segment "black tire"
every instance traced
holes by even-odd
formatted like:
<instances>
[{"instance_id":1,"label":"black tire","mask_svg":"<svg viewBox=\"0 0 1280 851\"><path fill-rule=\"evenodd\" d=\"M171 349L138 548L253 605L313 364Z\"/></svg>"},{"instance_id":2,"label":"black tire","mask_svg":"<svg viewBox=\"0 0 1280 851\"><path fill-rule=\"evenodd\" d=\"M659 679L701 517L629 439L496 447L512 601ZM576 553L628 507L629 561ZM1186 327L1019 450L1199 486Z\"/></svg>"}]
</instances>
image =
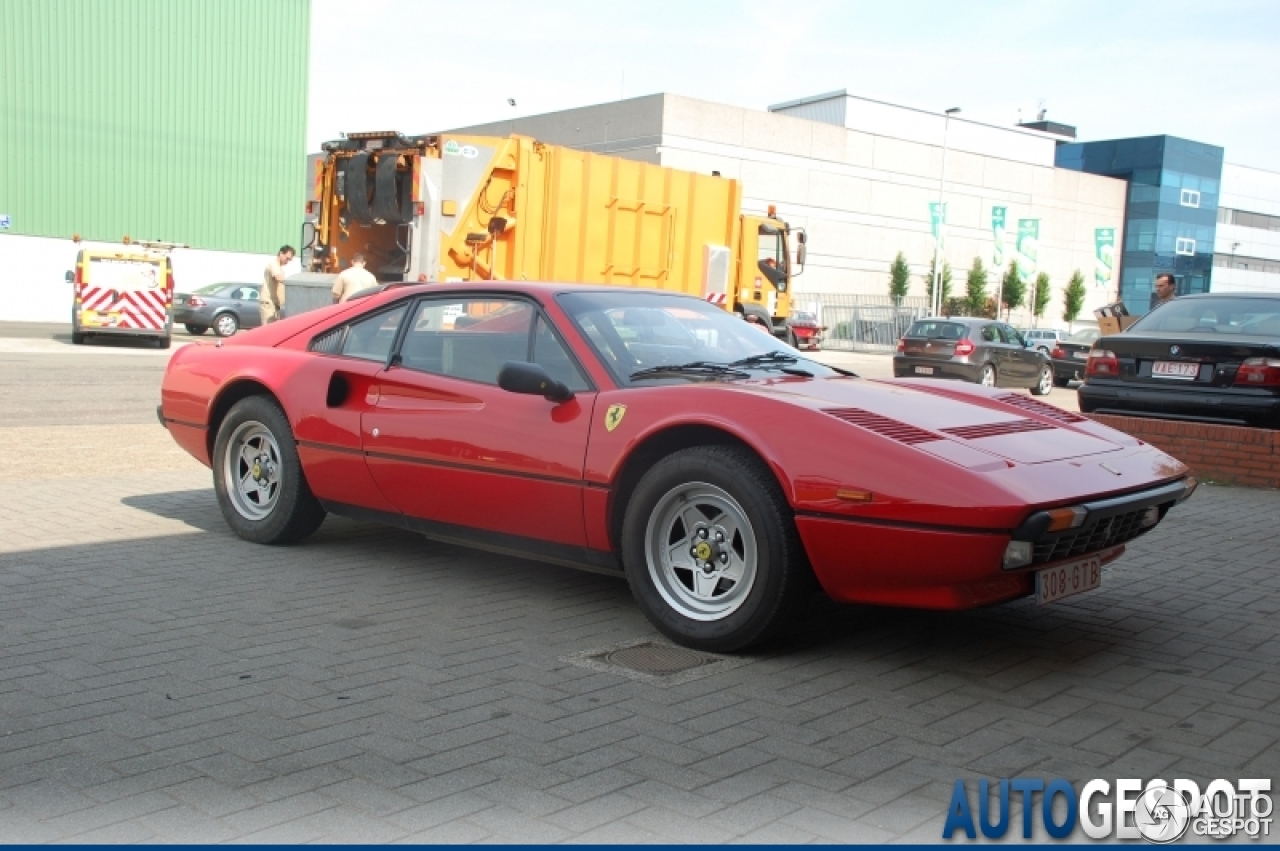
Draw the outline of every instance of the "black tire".
<instances>
[{"instance_id":1,"label":"black tire","mask_svg":"<svg viewBox=\"0 0 1280 851\"><path fill-rule=\"evenodd\" d=\"M85 343L86 337L85 333L80 331L72 331L71 338L72 345L82 345Z\"/></svg>"},{"instance_id":2,"label":"black tire","mask_svg":"<svg viewBox=\"0 0 1280 851\"><path fill-rule=\"evenodd\" d=\"M229 337L234 335L240 329L240 322L238 316L231 312L223 312L214 317L212 327L216 336L221 337Z\"/></svg>"},{"instance_id":3,"label":"black tire","mask_svg":"<svg viewBox=\"0 0 1280 851\"><path fill-rule=\"evenodd\" d=\"M621 540L625 572L632 591L644 614L662 633L682 645L714 652L734 652L768 641L796 617L816 588L788 503L771 472L751 452L737 447L699 446L675 452L653 466L639 482L626 507ZM729 495L745 517L755 559L754 573L735 608L721 615L711 615L701 619L690 617L665 597L659 585L664 574L661 564L651 569L648 555L650 538L663 539L659 514L654 513L663 505L688 506L672 496L682 488L707 486ZM695 544L693 529L683 531ZM665 544L657 545L671 550L669 532Z\"/></svg>"},{"instance_id":4,"label":"black tire","mask_svg":"<svg viewBox=\"0 0 1280 851\"><path fill-rule=\"evenodd\" d=\"M998 386L998 374L994 365L988 363L983 365L978 381L979 385L989 386L994 388Z\"/></svg>"},{"instance_id":5,"label":"black tire","mask_svg":"<svg viewBox=\"0 0 1280 851\"><path fill-rule=\"evenodd\" d=\"M274 400L263 396L251 396L235 404L219 426L212 459L215 489L219 505L226 522L239 537L252 542L264 544L283 544L295 542L312 534L323 522L326 512L310 490L300 463L294 439L285 414ZM270 435L278 452L278 462L273 472L278 472L277 493L268 510L259 518L247 516L238 506L229 489L228 466L239 466L236 458L229 465L227 456L233 436L244 427L252 432L259 425Z\"/></svg>"},{"instance_id":6,"label":"black tire","mask_svg":"<svg viewBox=\"0 0 1280 851\"><path fill-rule=\"evenodd\" d=\"M158 349L169 349L171 345L171 335L167 334L156 339L155 345Z\"/></svg>"},{"instance_id":7,"label":"black tire","mask_svg":"<svg viewBox=\"0 0 1280 851\"><path fill-rule=\"evenodd\" d=\"M799 348L796 336L792 329L786 329L786 338L785 342L791 347L797 349Z\"/></svg>"},{"instance_id":8,"label":"black tire","mask_svg":"<svg viewBox=\"0 0 1280 851\"><path fill-rule=\"evenodd\" d=\"M1063 388L1068 386L1071 379L1067 378L1063 378L1055 375L1054 380L1054 384L1056 387Z\"/></svg>"},{"instance_id":9,"label":"black tire","mask_svg":"<svg viewBox=\"0 0 1280 851\"><path fill-rule=\"evenodd\" d=\"M207 326L192 324L187 324L184 326L188 333L194 336L200 336L206 333L209 330Z\"/></svg>"},{"instance_id":10,"label":"black tire","mask_svg":"<svg viewBox=\"0 0 1280 851\"><path fill-rule=\"evenodd\" d=\"M1037 396L1042 396L1049 395L1056 382L1052 367L1047 364L1043 364L1038 374L1038 379L1035 385L1030 388L1030 394Z\"/></svg>"}]
</instances>

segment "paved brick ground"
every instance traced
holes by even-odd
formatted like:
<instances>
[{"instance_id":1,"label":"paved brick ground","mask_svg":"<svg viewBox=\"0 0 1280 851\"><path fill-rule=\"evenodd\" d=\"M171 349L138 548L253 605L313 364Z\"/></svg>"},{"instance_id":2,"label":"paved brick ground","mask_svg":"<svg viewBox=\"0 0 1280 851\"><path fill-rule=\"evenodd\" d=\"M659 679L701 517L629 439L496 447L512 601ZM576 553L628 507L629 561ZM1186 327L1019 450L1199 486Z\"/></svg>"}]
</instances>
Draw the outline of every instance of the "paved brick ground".
<instances>
[{"instance_id":1,"label":"paved brick ground","mask_svg":"<svg viewBox=\"0 0 1280 851\"><path fill-rule=\"evenodd\" d=\"M956 615L814 604L803 629L743 666L665 689L566 663L571 654L653 634L619 580L429 543L414 535L333 519L303 546L267 549L243 543L225 531L204 469L168 451L164 431L121 426L134 462L104 475L90 464L68 476L71 448L94 436L75 425L43 426L49 473L13 457L31 445L13 438L39 422L0 434L0 766L0 840L11 841L819 841L939 839L952 783L958 777L1042 776L1231 778L1280 776L1280 493L1207 487L1105 574L1101 590L1048 608L1021 603ZM73 399L48 412L51 422L79 422ZM18 384L16 356L0 355L0 379ZM84 369L79 356L66 356L61 370Z\"/></svg>"}]
</instances>

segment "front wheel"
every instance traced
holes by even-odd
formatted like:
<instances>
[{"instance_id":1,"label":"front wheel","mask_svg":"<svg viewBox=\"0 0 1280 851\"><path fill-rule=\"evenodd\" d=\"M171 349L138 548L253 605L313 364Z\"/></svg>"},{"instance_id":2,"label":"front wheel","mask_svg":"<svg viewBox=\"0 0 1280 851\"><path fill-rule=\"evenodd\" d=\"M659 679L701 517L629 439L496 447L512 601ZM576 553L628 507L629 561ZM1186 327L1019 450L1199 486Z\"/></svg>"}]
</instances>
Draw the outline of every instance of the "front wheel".
<instances>
[{"instance_id":1,"label":"front wheel","mask_svg":"<svg viewBox=\"0 0 1280 851\"><path fill-rule=\"evenodd\" d=\"M997 375L995 367L990 364L985 364L982 368L979 378L979 382L982 386L991 387L996 387Z\"/></svg>"},{"instance_id":2,"label":"front wheel","mask_svg":"<svg viewBox=\"0 0 1280 851\"><path fill-rule=\"evenodd\" d=\"M220 425L214 449L213 468L216 495L225 520L237 535L254 543L273 544L290 543L306 537L319 527L326 513L310 491L304 476L291 430L283 412L274 401L262 396L253 396L235 403Z\"/></svg>"},{"instance_id":3,"label":"front wheel","mask_svg":"<svg viewBox=\"0 0 1280 851\"><path fill-rule=\"evenodd\" d=\"M664 458L643 476L627 505L622 532L622 555L628 582L643 612L658 629L678 643L712 652L734 652L766 641L793 619L814 588L813 581L787 502L770 471L750 452L735 447L705 446L682 450Z\"/></svg>"},{"instance_id":4,"label":"front wheel","mask_svg":"<svg viewBox=\"0 0 1280 851\"><path fill-rule=\"evenodd\" d=\"M1047 364L1042 366L1037 383L1032 387L1030 391L1032 395L1041 396L1048 395L1052 390L1056 382L1054 376L1053 368Z\"/></svg>"}]
</instances>

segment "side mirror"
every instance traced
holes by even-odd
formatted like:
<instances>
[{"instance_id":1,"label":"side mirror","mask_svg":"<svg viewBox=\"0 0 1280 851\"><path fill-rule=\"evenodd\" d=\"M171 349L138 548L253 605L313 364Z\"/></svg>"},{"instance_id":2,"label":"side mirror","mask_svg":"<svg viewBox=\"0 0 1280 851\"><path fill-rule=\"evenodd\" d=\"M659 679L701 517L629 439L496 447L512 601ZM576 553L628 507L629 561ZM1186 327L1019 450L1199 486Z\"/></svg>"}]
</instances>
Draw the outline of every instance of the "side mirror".
<instances>
[{"instance_id":1,"label":"side mirror","mask_svg":"<svg viewBox=\"0 0 1280 851\"><path fill-rule=\"evenodd\" d=\"M68 270L65 274L64 280L68 283L74 283L74 271Z\"/></svg>"},{"instance_id":2,"label":"side mirror","mask_svg":"<svg viewBox=\"0 0 1280 851\"><path fill-rule=\"evenodd\" d=\"M804 266L806 262L807 251L805 242L802 239L798 244L796 254L797 265Z\"/></svg>"},{"instance_id":3,"label":"side mirror","mask_svg":"<svg viewBox=\"0 0 1280 851\"><path fill-rule=\"evenodd\" d=\"M551 378L541 365L527 362L509 361L503 364L498 376L499 387L509 392L532 395L540 395L550 401L559 403L568 401L575 397L573 391L564 384Z\"/></svg>"}]
</instances>

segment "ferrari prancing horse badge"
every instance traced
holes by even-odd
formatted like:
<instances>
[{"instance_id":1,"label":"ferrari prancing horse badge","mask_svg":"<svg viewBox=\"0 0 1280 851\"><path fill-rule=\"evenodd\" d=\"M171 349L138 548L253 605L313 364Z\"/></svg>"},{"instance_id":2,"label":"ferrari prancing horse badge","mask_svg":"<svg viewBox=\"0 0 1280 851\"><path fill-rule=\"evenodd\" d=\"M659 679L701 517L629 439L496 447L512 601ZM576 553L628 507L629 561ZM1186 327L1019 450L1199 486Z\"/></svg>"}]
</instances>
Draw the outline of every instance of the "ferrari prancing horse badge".
<instances>
[{"instance_id":1,"label":"ferrari prancing horse badge","mask_svg":"<svg viewBox=\"0 0 1280 851\"><path fill-rule=\"evenodd\" d=\"M607 431L611 432L615 430L621 422L626 412L626 405L615 404L608 407L605 417L605 423Z\"/></svg>"}]
</instances>

